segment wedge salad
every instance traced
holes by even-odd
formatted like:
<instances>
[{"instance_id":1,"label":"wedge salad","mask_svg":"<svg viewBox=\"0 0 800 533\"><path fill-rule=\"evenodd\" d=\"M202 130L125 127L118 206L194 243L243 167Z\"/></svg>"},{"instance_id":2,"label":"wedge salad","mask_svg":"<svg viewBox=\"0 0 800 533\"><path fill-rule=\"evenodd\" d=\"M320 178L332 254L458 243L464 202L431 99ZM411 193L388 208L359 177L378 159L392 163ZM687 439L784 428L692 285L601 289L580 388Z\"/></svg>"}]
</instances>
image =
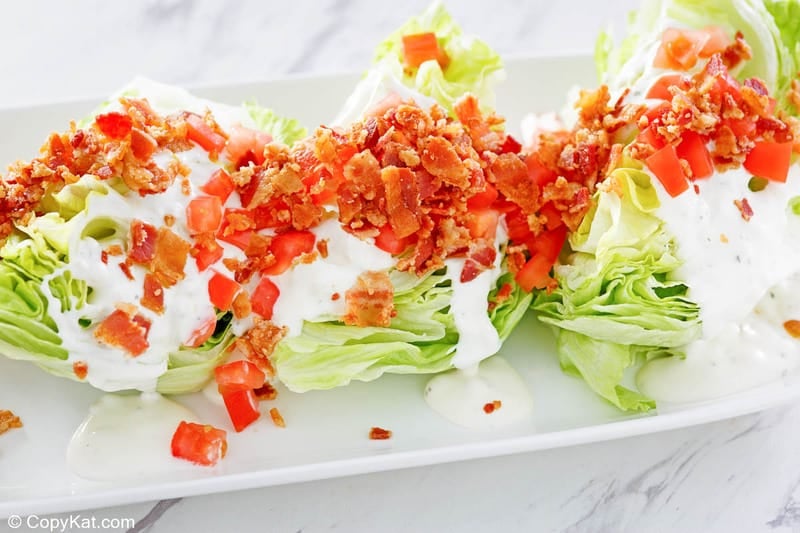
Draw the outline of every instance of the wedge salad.
<instances>
[{"instance_id":1,"label":"wedge salad","mask_svg":"<svg viewBox=\"0 0 800 533\"><path fill-rule=\"evenodd\" d=\"M174 457L211 466L226 454L226 431L195 421L187 410L159 396L200 391L225 407L232 429L241 433L261 417L260 402L274 399L278 384L294 392L329 389L387 374L435 374L423 392L429 404L447 419L465 426L494 427L526 419L533 405L525 383L497 353L527 311L554 328L561 368L583 379L600 397L623 410L649 411L659 402L685 402L714 398L774 380L800 366L800 241L800 170L795 162L800 132L800 2L652 0L631 18L628 36L618 45L605 33L598 40L597 60L602 86L585 91L557 118L527 120L519 142L495 113L495 86L505 78L501 58L484 41L465 35L439 3L406 23L377 47L373 63L330 122L311 130L256 104L222 105L146 79L136 80L86 118L49 137L38 158L13 164L0 182L0 353L108 392L141 391L143 396L109 395L96 405L95 416L165 419ZM76 435L91 439L105 425L89 418ZM268 413L276 427L287 424L274 406ZM74 454L91 459L93 446L80 444ZM392 431L374 427L371 439L388 439Z\"/></svg>"}]
</instances>

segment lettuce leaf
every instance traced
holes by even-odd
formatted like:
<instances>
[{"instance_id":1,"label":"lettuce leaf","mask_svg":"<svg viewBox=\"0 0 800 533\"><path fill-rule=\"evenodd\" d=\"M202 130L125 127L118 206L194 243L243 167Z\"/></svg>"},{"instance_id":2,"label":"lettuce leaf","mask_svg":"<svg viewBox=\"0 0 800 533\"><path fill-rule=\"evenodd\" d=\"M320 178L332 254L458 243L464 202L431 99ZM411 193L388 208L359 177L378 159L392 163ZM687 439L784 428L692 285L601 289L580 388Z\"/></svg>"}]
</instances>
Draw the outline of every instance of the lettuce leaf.
<instances>
[{"instance_id":1,"label":"lettuce leaf","mask_svg":"<svg viewBox=\"0 0 800 533\"><path fill-rule=\"evenodd\" d=\"M242 105L252 119L256 128L270 133L276 141L287 145L291 145L307 136L307 129L303 126L297 120L277 115L273 110L259 106L254 100L250 102L246 102Z\"/></svg>"},{"instance_id":2,"label":"lettuce leaf","mask_svg":"<svg viewBox=\"0 0 800 533\"><path fill-rule=\"evenodd\" d=\"M687 27L699 29L711 25L723 27L732 37L738 30L742 32L753 53L753 58L744 64L736 74L739 79L755 76L763 80L784 109L788 109L787 89L800 68L799 44L800 30L800 0L712 0L701 2L694 0L647 0L639 10L629 15L626 35L617 46L610 32L601 33L596 43L595 56L597 71L602 82L609 83L612 88L632 87L650 68L663 31L669 27Z\"/></svg>"},{"instance_id":3,"label":"lettuce leaf","mask_svg":"<svg viewBox=\"0 0 800 533\"><path fill-rule=\"evenodd\" d=\"M451 112L453 103L465 93L471 93L478 97L484 111L493 110L495 103L494 86L505 77L501 58L488 44L476 38L465 35L441 3L436 2L418 16L412 18L378 45L373 57L377 68L387 70L409 87L424 95L431 97ZM426 61L416 70L404 68L402 35L435 32L440 46L449 56L449 63L443 70L437 61Z\"/></svg>"},{"instance_id":4,"label":"lettuce leaf","mask_svg":"<svg viewBox=\"0 0 800 533\"><path fill-rule=\"evenodd\" d=\"M451 362L458 335L449 306L452 292L446 272L439 271L418 281L414 276L398 272L391 273L395 291L394 303L397 313L389 327L354 327L336 321L318 322L306 322L300 335L288 338L279 343L272 358L279 380L292 390L298 392L316 389L327 389L348 384L353 380L371 381L386 373L436 373L452 368ZM505 340L527 310L532 297L516 286L511 296L490 311L490 318L501 338ZM498 280L497 288L511 280L507 273ZM496 290L489 295L490 301L494 299Z\"/></svg>"},{"instance_id":5,"label":"lettuce leaf","mask_svg":"<svg viewBox=\"0 0 800 533\"><path fill-rule=\"evenodd\" d=\"M675 244L661 220L653 214L660 202L647 174L637 169L621 168L611 173L602 189L595 194L595 208L588 214L579 228L569 239L573 252L567 263L556 268L557 289L550 294L538 293L533 305L542 321L556 328L560 361L565 371L582 377L596 393L623 410L649 410L655 405L652 401L622 385L625 372L641 358L666 352L677 353L677 349L700 335L699 307L686 297L687 287L671 277L680 263L674 252Z\"/></svg>"}]
</instances>

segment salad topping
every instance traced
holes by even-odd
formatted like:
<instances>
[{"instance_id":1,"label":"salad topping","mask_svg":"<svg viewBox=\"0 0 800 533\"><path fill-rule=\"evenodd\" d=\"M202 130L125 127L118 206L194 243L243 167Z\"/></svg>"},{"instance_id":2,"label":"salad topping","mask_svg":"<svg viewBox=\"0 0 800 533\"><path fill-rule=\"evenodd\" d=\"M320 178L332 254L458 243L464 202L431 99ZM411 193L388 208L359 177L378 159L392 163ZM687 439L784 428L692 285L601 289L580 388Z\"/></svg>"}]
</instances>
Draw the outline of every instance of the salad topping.
<instances>
[{"instance_id":1,"label":"salad topping","mask_svg":"<svg viewBox=\"0 0 800 533\"><path fill-rule=\"evenodd\" d=\"M0 435L10 430L23 427L22 423L19 417L12 412L7 410L0 410Z\"/></svg>"}]
</instances>

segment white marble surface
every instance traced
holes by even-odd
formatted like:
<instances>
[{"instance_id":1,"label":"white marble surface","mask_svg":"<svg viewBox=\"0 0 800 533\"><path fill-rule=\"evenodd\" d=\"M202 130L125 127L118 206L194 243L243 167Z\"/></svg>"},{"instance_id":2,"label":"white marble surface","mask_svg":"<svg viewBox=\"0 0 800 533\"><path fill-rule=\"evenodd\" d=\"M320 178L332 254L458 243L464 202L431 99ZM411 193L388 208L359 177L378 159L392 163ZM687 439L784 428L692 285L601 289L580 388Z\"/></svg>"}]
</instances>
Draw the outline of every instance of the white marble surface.
<instances>
[{"instance_id":1,"label":"white marble surface","mask_svg":"<svg viewBox=\"0 0 800 533\"><path fill-rule=\"evenodd\" d=\"M166 532L177 531L423 531L800 531L800 456L796 442L800 436L800 406L791 406L694 428L616 441L537 453L203 497L133 505L78 513L83 517L137 519L136 531ZM411 14L423 8L426 0L387 3L367 0L294 1L290 2L157 0L124 2L84 1L65 3L38 1L7 3L0 7L0 56L0 107L108 93L136 74L185 85L269 78L291 74L363 69L367 64L373 44ZM619 22L635 0L603 3L589 0L556 3L539 0L498 2L474 0L449 3L467 30L479 33L502 53L518 55L591 50L596 32L612 19Z\"/></svg>"}]
</instances>

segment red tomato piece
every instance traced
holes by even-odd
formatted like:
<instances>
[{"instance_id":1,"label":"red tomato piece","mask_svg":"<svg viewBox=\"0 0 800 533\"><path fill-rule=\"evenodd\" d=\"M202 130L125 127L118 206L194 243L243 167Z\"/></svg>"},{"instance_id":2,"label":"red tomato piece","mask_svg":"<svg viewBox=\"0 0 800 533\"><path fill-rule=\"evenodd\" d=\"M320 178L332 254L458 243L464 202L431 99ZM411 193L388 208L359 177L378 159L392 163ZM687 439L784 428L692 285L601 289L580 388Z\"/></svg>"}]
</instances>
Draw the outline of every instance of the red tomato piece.
<instances>
[{"instance_id":1,"label":"red tomato piece","mask_svg":"<svg viewBox=\"0 0 800 533\"><path fill-rule=\"evenodd\" d=\"M714 167L713 162L705 141L700 135L692 131L687 131L683 133L680 144L676 145L676 152L679 158L686 160L691 168L694 179L698 179L710 177L714 172Z\"/></svg>"},{"instance_id":2,"label":"red tomato piece","mask_svg":"<svg viewBox=\"0 0 800 533\"><path fill-rule=\"evenodd\" d=\"M671 109L671 102L661 102L658 104L651 108L644 114L648 119L648 123L651 124L656 120L662 118L665 113Z\"/></svg>"},{"instance_id":3,"label":"red tomato piece","mask_svg":"<svg viewBox=\"0 0 800 533\"><path fill-rule=\"evenodd\" d=\"M673 197L677 196L689 188L688 182L682 168L674 146L667 145L645 159L645 163L662 184L667 192Z\"/></svg>"},{"instance_id":4,"label":"red tomato piece","mask_svg":"<svg viewBox=\"0 0 800 533\"><path fill-rule=\"evenodd\" d=\"M654 125L650 125L639 133L636 140L639 142L645 143L657 149L663 148L667 144L665 139L657 132Z\"/></svg>"},{"instance_id":5,"label":"red tomato piece","mask_svg":"<svg viewBox=\"0 0 800 533\"><path fill-rule=\"evenodd\" d=\"M223 396L233 392L245 390L253 390L263 386L267 376L254 364L245 360L238 360L216 367L215 370L215 380L218 386L218 390Z\"/></svg>"},{"instance_id":6,"label":"red tomato piece","mask_svg":"<svg viewBox=\"0 0 800 533\"><path fill-rule=\"evenodd\" d=\"M685 29L667 28L662 35L662 41L655 58L653 66L671 70L689 70L696 64L700 53L710 38L705 32Z\"/></svg>"},{"instance_id":7,"label":"red tomato piece","mask_svg":"<svg viewBox=\"0 0 800 533\"><path fill-rule=\"evenodd\" d=\"M533 255L541 255L550 261L551 265L557 260L566 241L567 235L567 228L563 225L552 230L545 231L532 239L529 243L528 247Z\"/></svg>"},{"instance_id":8,"label":"red tomato piece","mask_svg":"<svg viewBox=\"0 0 800 533\"><path fill-rule=\"evenodd\" d=\"M205 466L212 466L225 456L227 449L227 433L223 430L215 428L213 426L181 421L173 436L171 443L171 450L174 457L187 460L193 463Z\"/></svg>"},{"instance_id":9,"label":"red tomato piece","mask_svg":"<svg viewBox=\"0 0 800 533\"><path fill-rule=\"evenodd\" d=\"M222 203L219 197L215 196L202 196L192 199L189 203L186 209L186 223L190 232L194 234L210 232L215 232L219 228L222 221Z\"/></svg>"},{"instance_id":10,"label":"red tomato piece","mask_svg":"<svg viewBox=\"0 0 800 533\"><path fill-rule=\"evenodd\" d=\"M663 76L657 80L647 93L645 98L654 99L660 99L670 101L672 100L672 95L669 90L669 88L675 86L685 90L689 88L690 82L686 76L679 74L669 74Z\"/></svg>"},{"instance_id":11,"label":"red tomato piece","mask_svg":"<svg viewBox=\"0 0 800 533\"><path fill-rule=\"evenodd\" d=\"M435 60L439 62L442 69L446 68L449 61L444 51L440 49L435 33L429 32L420 34L404 35L402 38L403 58L406 65L411 68L417 68L423 63L430 60Z\"/></svg>"},{"instance_id":12,"label":"red tomato piece","mask_svg":"<svg viewBox=\"0 0 800 533\"><path fill-rule=\"evenodd\" d=\"M131 132L133 123L131 117L126 114L118 112L111 112L99 115L95 119L95 123L103 134L112 139L119 140L124 138Z\"/></svg>"},{"instance_id":13,"label":"red tomato piece","mask_svg":"<svg viewBox=\"0 0 800 533\"><path fill-rule=\"evenodd\" d=\"M491 207L497 199L499 194L495 186L487 182L484 185L484 190L475 194L468 199L467 205L470 210Z\"/></svg>"},{"instance_id":14,"label":"red tomato piece","mask_svg":"<svg viewBox=\"0 0 800 533\"><path fill-rule=\"evenodd\" d=\"M500 153L519 153L523 146L514 138L510 135L507 136L502 146L501 145Z\"/></svg>"},{"instance_id":15,"label":"red tomato piece","mask_svg":"<svg viewBox=\"0 0 800 533\"><path fill-rule=\"evenodd\" d=\"M222 311L228 311L232 304L234 298L240 287L238 283L223 275L215 272L209 281L208 286L208 290L210 301L213 305Z\"/></svg>"},{"instance_id":16,"label":"red tomato piece","mask_svg":"<svg viewBox=\"0 0 800 533\"><path fill-rule=\"evenodd\" d=\"M235 189L235 185L229 175L223 169L217 169L205 184L199 188L204 192L212 196L218 197L221 201L224 204Z\"/></svg>"},{"instance_id":17,"label":"red tomato piece","mask_svg":"<svg viewBox=\"0 0 800 533\"><path fill-rule=\"evenodd\" d=\"M217 242L201 245L197 244L194 246L192 254L194 256L198 271L202 272L222 258L224 250Z\"/></svg>"},{"instance_id":18,"label":"red tomato piece","mask_svg":"<svg viewBox=\"0 0 800 533\"><path fill-rule=\"evenodd\" d=\"M203 345L215 332L217 321L216 316L212 316L207 319L195 330L184 344L186 346L196 348Z\"/></svg>"},{"instance_id":19,"label":"red tomato piece","mask_svg":"<svg viewBox=\"0 0 800 533\"><path fill-rule=\"evenodd\" d=\"M509 239L516 243L521 243L531 236L531 231L527 219L527 217L518 207L506 213L506 223Z\"/></svg>"},{"instance_id":20,"label":"red tomato piece","mask_svg":"<svg viewBox=\"0 0 800 533\"><path fill-rule=\"evenodd\" d=\"M792 145L792 141L780 143L768 142L761 141L755 143L754 147L746 156L743 166L750 172L756 176L779 182L785 182L787 178L791 163Z\"/></svg>"},{"instance_id":21,"label":"red tomato piece","mask_svg":"<svg viewBox=\"0 0 800 533\"><path fill-rule=\"evenodd\" d=\"M263 151L265 146L273 140L272 136L268 133L256 130L239 125L236 125L230 128L230 132L227 144L225 147L225 153L228 160L238 168L246 165L245 161L250 158L257 164L261 164L264 160Z\"/></svg>"},{"instance_id":22,"label":"red tomato piece","mask_svg":"<svg viewBox=\"0 0 800 533\"><path fill-rule=\"evenodd\" d=\"M258 408L258 401L253 390L239 390L222 395L230 419L236 432L241 432L260 417L260 412Z\"/></svg>"},{"instance_id":23,"label":"red tomato piece","mask_svg":"<svg viewBox=\"0 0 800 533\"><path fill-rule=\"evenodd\" d=\"M378 236L375 237L375 245L380 249L393 255L397 255L403 252L409 245L409 239L407 238L401 239L397 238L389 223L380 228Z\"/></svg>"},{"instance_id":24,"label":"red tomato piece","mask_svg":"<svg viewBox=\"0 0 800 533\"><path fill-rule=\"evenodd\" d=\"M531 292L535 288L545 288L550 280L549 272L553 265L553 261L541 254L534 254L516 274L515 279L519 286L527 292Z\"/></svg>"},{"instance_id":25,"label":"red tomato piece","mask_svg":"<svg viewBox=\"0 0 800 533\"><path fill-rule=\"evenodd\" d=\"M563 225L563 220L560 211L550 202L548 202L540 209L539 214L546 217L546 228L549 230L553 230Z\"/></svg>"},{"instance_id":26,"label":"red tomato piece","mask_svg":"<svg viewBox=\"0 0 800 533\"><path fill-rule=\"evenodd\" d=\"M279 288L267 277L263 277L254 291L251 296L251 303L252 311L258 314L268 320L272 319L274 306L280 294Z\"/></svg>"},{"instance_id":27,"label":"red tomato piece","mask_svg":"<svg viewBox=\"0 0 800 533\"><path fill-rule=\"evenodd\" d=\"M142 161L148 161L158 147L157 141L149 134L137 128L133 128L131 131L131 140L130 138L132 152L136 158Z\"/></svg>"},{"instance_id":28,"label":"red tomato piece","mask_svg":"<svg viewBox=\"0 0 800 533\"><path fill-rule=\"evenodd\" d=\"M718 26L708 26L702 30L707 34L708 38L699 53L700 58L708 58L715 54L723 52L732 42L732 40L724 29Z\"/></svg>"},{"instance_id":29,"label":"red tomato piece","mask_svg":"<svg viewBox=\"0 0 800 533\"><path fill-rule=\"evenodd\" d=\"M525 157L525 161L529 174L535 183L541 188L550 183L554 182L557 178L557 174L543 165L537 156L532 154L530 154Z\"/></svg>"},{"instance_id":30,"label":"red tomato piece","mask_svg":"<svg viewBox=\"0 0 800 533\"><path fill-rule=\"evenodd\" d=\"M313 252L316 238L312 232L308 231L289 231L274 236L270 244L270 252L274 255L276 262L261 272L266 275L278 275L290 268L294 259L302 254Z\"/></svg>"},{"instance_id":31,"label":"red tomato piece","mask_svg":"<svg viewBox=\"0 0 800 533\"><path fill-rule=\"evenodd\" d=\"M477 209L470 212L470 217L467 222L467 227L472 237L476 239L494 239L499 218L498 212L491 209Z\"/></svg>"},{"instance_id":32,"label":"red tomato piece","mask_svg":"<svg viewBox=\"0 0 800 533\"><path fill-rule=\"evenodd\" d=\"M213 130L199 115L192 113L186 113L185 118L187 126L187 135L189 139L196 143L202 148L211 154L220 154L225 147L226 138Z\"/></svg>"}]
</instances>

